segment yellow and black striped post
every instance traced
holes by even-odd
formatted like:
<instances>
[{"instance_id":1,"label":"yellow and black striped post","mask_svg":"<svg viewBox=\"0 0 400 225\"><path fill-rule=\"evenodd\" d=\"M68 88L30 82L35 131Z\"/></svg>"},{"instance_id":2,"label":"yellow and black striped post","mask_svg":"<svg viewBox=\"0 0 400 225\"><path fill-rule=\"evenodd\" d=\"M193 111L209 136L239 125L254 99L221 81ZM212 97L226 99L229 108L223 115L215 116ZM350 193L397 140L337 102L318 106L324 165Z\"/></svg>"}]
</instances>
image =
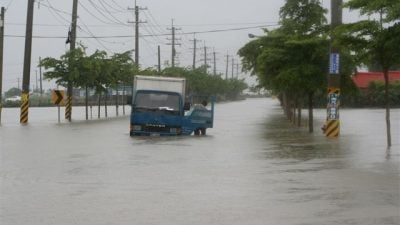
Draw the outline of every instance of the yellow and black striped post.
<instances>
[{"instance_id":1,"label":"yellow and black striped post","mask_svg":"<svg viewBox=\"0 0 400 225\"><path fill-rule=\"evenodd\" d=\"M32 40L33 22L34 0L28 0L26 29L25 44L24 60L23 75L22 89L21 100L21 104L20 122L23 126L28 123L29 98L30 82L31 55L32 47Z\"/></svg>"},{"instance_id":2,"label":"yellow and black striped post","mask_svg":"<svg viewBox=\"0 0 400 225\"><path fill-rule=\"evenodd\" d=\"M29 93L23 92L21 96L21 105L20 122L22 124L26 124L28 123L28 119L29 101Z\"/></svg>"},{"instance_id":3,"label":"yellow and black striped post","mask_svg":"<svg viewBox=\"0 0 400 225\"><path fill-rule=\"evenodd\" d=\"M65 110L65 119L68 119L66 120L71 121L72 115L72 96L68 95L70 96L67 96L67 100Z\"/></svg>"},{"instance_id":4,"label":"yellow and black striped post","mask_svg":"<svg viewBox=\"0 0 400 225\"><path fill-rule=\"evenodd\" d=\"M340 96L340 89L338 88L328 88L328 95L327 116L327 120L324 128L326 137L338 137L340 133L340 123L339 116Z\"/></svg>"},{"instance_id":5,"label":"yellow and black striped post","mask_svg":"<svg viewBox=\"0 0 400 225\"><path fill-rule=\"evenodd\" d=\"M326 126L326 132L325 130L326 137L338 137L340 132L340 120L329 120L331 121L327 121Z\"/></svg>"}]
</instances>

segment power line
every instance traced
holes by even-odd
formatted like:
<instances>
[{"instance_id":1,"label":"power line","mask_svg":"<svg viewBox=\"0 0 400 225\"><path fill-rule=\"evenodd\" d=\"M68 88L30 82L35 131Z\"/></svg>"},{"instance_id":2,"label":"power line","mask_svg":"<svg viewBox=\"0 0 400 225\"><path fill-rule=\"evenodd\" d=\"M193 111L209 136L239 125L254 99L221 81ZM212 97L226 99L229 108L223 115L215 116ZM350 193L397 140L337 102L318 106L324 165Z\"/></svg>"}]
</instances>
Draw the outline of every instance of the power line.
<instances>
[{"instance_id":1,"label":"power line","mask_svg":"<svg viewBox=\"0 0 400 225\"><path fill-rule=\"evenodd\" d=\"M103 5L103 3L106 5L110 8L116 11L112 12L113 13L125 13L127 12L126 9L121 8L119 9L114 8L113 6L106 1L102 0L99 1L102 2L101 4Z\"/></svg>"},{"instance_id":2,"label":"power line","mask_svg":"<svg viewBox=\"0 0 400 225\"><path fill-rule=\"evenodd\" d=\"M56 20L60 22L60 24L64 24L65 21L68 25L71 22L69 21L62 16L59 12L63 12L62 11L57 9L53 7L49 1L50 0L47 0L47 3L50 5L45 5L43 4L44 6L48 8L49 11ZM59 16L58 17L62 19L63 21L64 19L64 22L61 22L58 18L57 20L57 16L55 16L55 14ZM73 14L68 14L71 15Z\"/></svg>"},{"instance_id":3,"label":"power line","mask_svg":"<svg viewBox=\"0 0 400 225\"><path fill-rule=\"evenodd\" d=\"M117 7L123 10L125 9L116 2L114 1L116 0L111 0Z\"/></svg>"},{"instance_id":4,"label":"power line","mask_svg":"<svg viewBox=\"0 0 400 225\"><path fill-rule=\"evenodd\" d=\"M109 15L116 21L121 24L125 24L125 23L121 21L112 14L103 3L103 1L99 1L99 2L104 9L105 12ZM100 9L98 8L96 4L95 4L90 0L89 1L100 13ZM102 15L104 15L103 13Z\"/></svg>"},{"instance_id":5,"label":"power line","mask_svg":"<svg viewBox=\"0 0 400 225\"><path fill-rule=\"evenodd\" d=\"M186 32L181 33L187 35L192 34L212 33L227 32L232 31L245 30L257 28L265 28L271 26L276 26L274 25L266 25L262 26L243 27L239 28L224 29L214 30L200 31ZM130 38L135 37L132 35L111 35L107 36L103 36L87 37L79 37L82 38ZM138 37L142 37L161 36L169 36L172 34L170 33L166 33L164 34L145 35L141 35ZM64 37L56 36L32 36L35 38L49 38L47 39L56 38L66 38L63 36ZM5 37L24 37L26 36L20 35L5 35Z\"/></svg>"},{"instance_id":6,"label":"power line","mask_svg":"<svg viewBox=\"0 0 400 225\"><path fill-rule=\"evenodd\" d=\"M116 24L125 26L129 26L128 25L120 22L115 23L117 22L111 20L100 11L100 12L104 17L108 19L108 21L106 21L100 18L93 13L84 5L80 2L79 3L79 4L86 12L99 21L105 24ZM97 8L96 10L99 12L99 11Z\"/></svg>"},{"instance_id":7,"label":"power line","mask_svg":"<svg viewBox=\"0 0 400 225\"><path fill-rule=\"evenodd\" d=\"M94 38L101 46L102 47L110 52L113 52L108 48L97 38L95 36L85 24L81 19L79 19L80 23L84 25L87 30L88 31L83 30L79 25L78 27L79 29L84 32L87 33L93 37L94 37Z\"/></svg>"},{"instance_id":8,"label":"power line","mask_svg":"<svg viewBox=\"0 0 400 225\"><path fill-rule=\"evenodd\" d=\"M50 0L46 0L49 5L48 5L41 3L39 3L43 6L58 12L61 13L65 14L69 16L73 15L72 14L68 12L58 9L52 6L50 2L48 1Z\"/></svg>"}]
</instances>

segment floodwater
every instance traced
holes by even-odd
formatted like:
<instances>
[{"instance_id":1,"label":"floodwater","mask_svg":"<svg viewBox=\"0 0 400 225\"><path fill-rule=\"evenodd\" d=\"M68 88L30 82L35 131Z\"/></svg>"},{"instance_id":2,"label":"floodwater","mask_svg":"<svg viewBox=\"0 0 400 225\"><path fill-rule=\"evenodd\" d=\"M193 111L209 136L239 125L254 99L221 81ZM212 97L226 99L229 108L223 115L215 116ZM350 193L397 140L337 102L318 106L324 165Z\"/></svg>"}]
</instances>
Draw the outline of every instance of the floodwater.
<instances>
[{"instance_id":1,"label":"floodwater","mask_svg":"<svg viewBox=\"0 0 400 225\"><path fill-rule=\"evenodd\" d=\"M315 133L310 135L305 127L297 128L291 125L282 114L277 101L272 99L250 99L245 101L217 104L216 109L215 128L209 130L206 137L130 138L128 132L129 120L127 116L110 119L84 121L84 108L74 108L73 117L78 118L71 123L57 123L57 108L39 109L30 109L30 123L26 126L18 125L19 109L4 109L0 132L1 163L0 168L0 225L200 225L210 224L227 225L355 225L400 225L400 109L392 110L392 148L387 149L384 109L341 109L341 137L336 139L325 138L319 130L325 116L325 110L315 110ZM115 107L108 110L115 115Z\"/></svg>"}]
</instances>

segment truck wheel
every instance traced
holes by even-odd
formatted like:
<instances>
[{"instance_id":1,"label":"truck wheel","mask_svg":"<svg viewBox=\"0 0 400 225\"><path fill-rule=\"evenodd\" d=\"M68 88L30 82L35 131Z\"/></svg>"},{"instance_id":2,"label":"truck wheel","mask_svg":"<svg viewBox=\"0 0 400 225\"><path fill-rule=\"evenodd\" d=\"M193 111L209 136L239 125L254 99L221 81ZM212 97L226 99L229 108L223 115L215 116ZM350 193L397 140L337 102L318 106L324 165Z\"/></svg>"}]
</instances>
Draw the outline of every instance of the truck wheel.
<instances>
[{"instance_id":1,"label":"truck wheel","mask_svg":"<svg viewBox=\"0 0 400 225\"><path fill-rule=\"evenodd\" d=\"M198 136L199 134L200 136L200 130L199 129L195 129L194 131L194 135Z\"/></svg>"},{"instance_id":2,"label":"truck wheel","mask_svg":"<svg viewBox=\"0 0 400 225\"><path fill-rule=\"evenodd\" d=\"M206 128L202 128L200 129L201 135L206 135Z\"/></svg>"}]
</instances>

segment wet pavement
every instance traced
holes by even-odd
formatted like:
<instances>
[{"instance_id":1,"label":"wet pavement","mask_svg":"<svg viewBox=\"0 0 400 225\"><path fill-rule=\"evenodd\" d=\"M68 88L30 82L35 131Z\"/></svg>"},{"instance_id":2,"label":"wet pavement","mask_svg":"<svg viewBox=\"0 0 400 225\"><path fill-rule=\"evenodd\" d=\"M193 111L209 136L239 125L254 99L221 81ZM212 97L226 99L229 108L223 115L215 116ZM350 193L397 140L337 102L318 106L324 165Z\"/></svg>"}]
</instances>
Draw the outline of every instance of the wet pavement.
<instances>
[{"instance_id":1,"label":"wet pavement","mask_svg":"<svg viewBox=\"0 0 400 225\"><path fill-rule=\"evenodd\" d=\"M272 99L250 99L245 101L217 104L216 109L215 128L209 130L206 137L132 138L128 134L129 118L125 116L111 119L84 121L84 108L74 108L73 117L77 119L70 124L63 122L57 125L57 108L30 109L30 123L26 127L18 124L19 109L3 109L2 125L0 129L0 225L109 225L155 224L172 225L204 224L249 225L322 225L350 224L375 225L400 225L400 109L392 110L392 148L386 149L384 109L341 109L341 136L337 139L326 139L320 131L326 110L315 110L315 133L310 135L305 127L297 128L290 124L283 115L277 101ZM115 115L115 108L109 108L110 116Z\"/></svg>"}]
</instances>

